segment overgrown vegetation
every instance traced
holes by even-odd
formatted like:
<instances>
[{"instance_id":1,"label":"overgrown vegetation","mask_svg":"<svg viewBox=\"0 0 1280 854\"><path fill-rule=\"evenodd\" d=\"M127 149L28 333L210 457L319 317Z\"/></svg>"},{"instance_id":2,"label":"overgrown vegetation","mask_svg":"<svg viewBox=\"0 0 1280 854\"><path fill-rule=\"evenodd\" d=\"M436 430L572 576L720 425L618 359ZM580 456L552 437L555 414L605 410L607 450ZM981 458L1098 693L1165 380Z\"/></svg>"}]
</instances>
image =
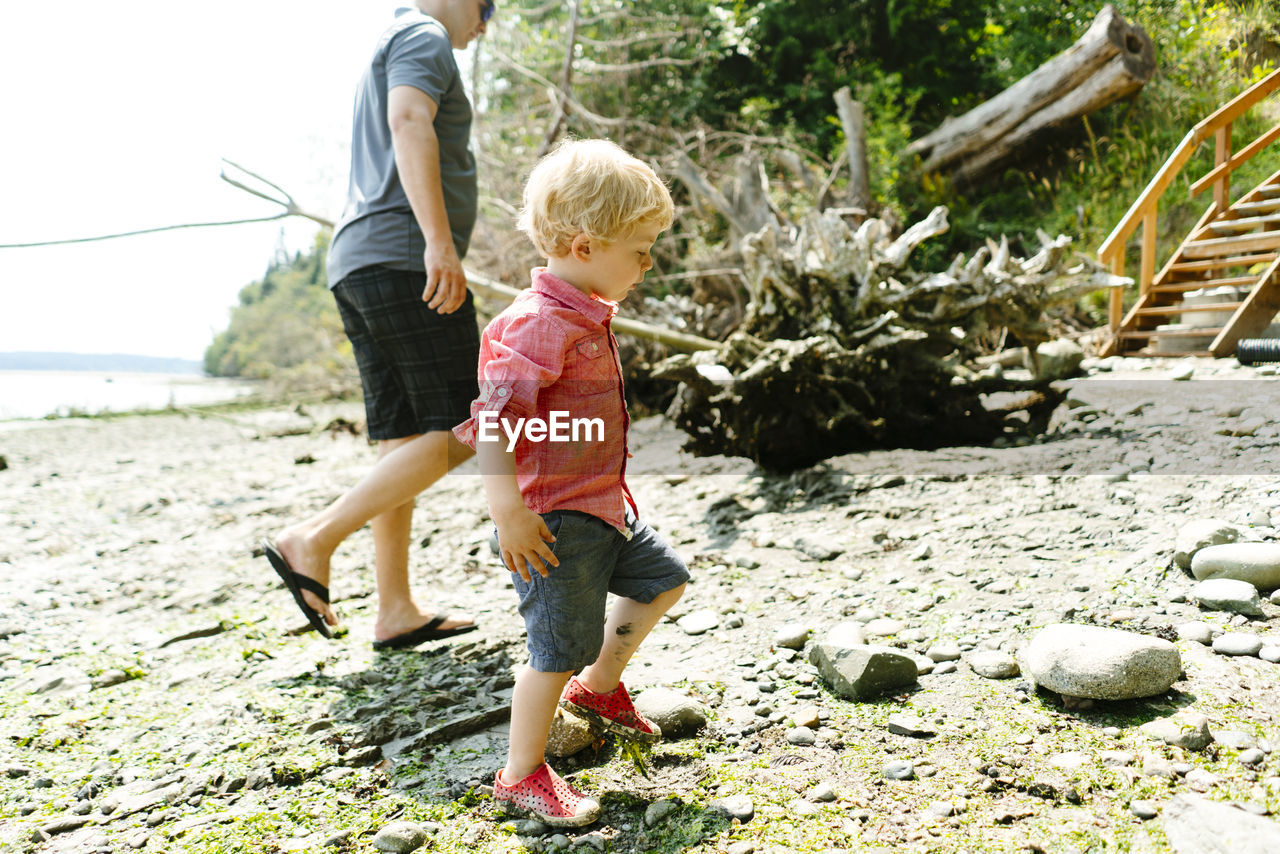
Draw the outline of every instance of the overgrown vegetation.
<instances>
[{"instance_id":1,"label":"overgrown vegetation","mask_svg":"<svg viewBox=\"0 0 1280 854\"><path fill-rule=\"evenodd\" d=\"M1070 235L1080 251L1093 252L1191 127L1280 62L1280 8L1265 0L1118 0L1120 14L1146 29L1155 45L1158 72L1132 101L1115 104L1067 128L982 185L957 187L940 175L923 173L901 154L908 142L1001 91L1076 41L1103 6L1102 0L989 0L980 4L947 0L737 0L729 5L701 0L568 0L560 3L514 0L505 4L470 65L477 111L476 146L481 160L482 216L468 265L494 278L521 286L538 257L511 225L523 178L546 145L561 135L608 136L649 159L670 179L681 210L677 224L659 241L649 291L708 300L741 298L684 273L720 266L730 231L722 216L701 206L675 178L677 156L688 155L716 184L731 186L735 159L746 150L764 154L773 206L796 216L813 203L814 189L834 177L833 192L840 193L844 170L835 168L844 142L832 94L847 85L866 110L871 186L875 207L909 224L940 203L950 207L951 232L925 246L914 262L920 270L937 269L958 252L972 252L988 238L1009 235L1014 253L1033 253L1036 229ZM348 351L320 282L323 238L313 254L273 264L263 280L247 287L231 326L210 348L205 365L214 374L302 379L351 375ZM1208 202L1189 198L1187 188L1212 165L1212 146L1205 145L1166 194L1159 216L1162 235L1184 234ZM1235 123L1237 149L1276 121L1264 105ZM1274 157L1257 157L1232 177L1241 191L1274 171ZM1102 323L1102 292L1083 304L1085 322ZM572 32L573 62L565 63Z\"/></svg>"}]
</instances>

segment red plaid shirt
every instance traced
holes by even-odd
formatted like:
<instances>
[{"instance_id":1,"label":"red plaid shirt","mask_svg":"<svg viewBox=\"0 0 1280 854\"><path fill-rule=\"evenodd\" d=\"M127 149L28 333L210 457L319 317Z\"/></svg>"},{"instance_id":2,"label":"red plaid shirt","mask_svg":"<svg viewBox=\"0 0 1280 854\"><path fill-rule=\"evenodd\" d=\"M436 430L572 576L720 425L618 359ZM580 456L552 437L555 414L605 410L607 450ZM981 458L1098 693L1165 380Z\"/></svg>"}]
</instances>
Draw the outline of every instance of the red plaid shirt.
<instances>
[{"instance_id":1,"label":"red plaid shirt","mask_svg":"<svg viewBox=\"0 0 1280 854\"><path fill-rule=\"evenodd\" d=\"M453 430L459 440L473 448L480 439L514 446L517 481L526 506L540 515L557 509L589 512L625 532L627 504L639 515L625 480L629 421L616 342L609 325L618 305L588 296L542 268L534 268L532 285L486 326L481 339L478 374L480 395L471 405L471 417Z\"/></svg>"}]
</instances>

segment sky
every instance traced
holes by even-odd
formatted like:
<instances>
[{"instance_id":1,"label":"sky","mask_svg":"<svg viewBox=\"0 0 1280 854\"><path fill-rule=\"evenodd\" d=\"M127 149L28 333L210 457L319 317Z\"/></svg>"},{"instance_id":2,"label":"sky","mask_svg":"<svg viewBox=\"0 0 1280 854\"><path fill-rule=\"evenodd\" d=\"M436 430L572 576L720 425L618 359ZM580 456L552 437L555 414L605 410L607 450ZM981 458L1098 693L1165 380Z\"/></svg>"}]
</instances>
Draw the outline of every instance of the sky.
<instances>
[{"instance_id":1,"label":"sky","mask_svg":"<svg viewBox=\"0 0 1280 854\"><path fill-rule=\"evenodd\" d=\"M286 188L303 208L336 220L345 198L351 106L355 87L382 30L392 19L398 0L227 0L198 4L174 0L23 2L0 3L0 244L75 238L184 223L268 216L280 209L219 180L224 157ZM293 217L261 224L193 229L68 246L0 250L0 351L119 353L199 359L215 333L225 329L241 288L261 276L280 246L290 252L310 248L318 226Z\"/></svg>"}]
</instances>

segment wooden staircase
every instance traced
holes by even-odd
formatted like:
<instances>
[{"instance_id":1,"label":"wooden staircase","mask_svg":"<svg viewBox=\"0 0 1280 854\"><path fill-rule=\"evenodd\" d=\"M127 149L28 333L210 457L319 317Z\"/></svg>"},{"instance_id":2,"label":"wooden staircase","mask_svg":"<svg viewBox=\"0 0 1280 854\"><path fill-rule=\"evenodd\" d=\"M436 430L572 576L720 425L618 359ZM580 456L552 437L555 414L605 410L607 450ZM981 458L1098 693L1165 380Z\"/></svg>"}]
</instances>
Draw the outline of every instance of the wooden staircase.
<instances>
[{"instance_id":1,"label":"wooden staircase","mask_svg":"<svg viewBox=\"0 0 1280 854\"><path fill-rule=\"evenodd\" d=\"M1230 204L1230 174L1280 137L1280 123L1232 155L1231 123L1280 87L1279 69L1227 104L1192 129L1099 249L1098 257L1118 276L1123 276L1125 243L1141 224L1142 231L1138 300L1124 313L1121 288L1112 289L1109 322L1111 337L1103 355L1197 355L1221 357L1234 356L1238 340L1261 335L1280 308L1280 172L1275 173L1236 201ZM1193 196L1213 187L1215 200L1157 274L1157 211L1160 198L1199 145L1211 136L1216 138L1215 166L1191 186ZM1213 313L1209 324L1196 323L1196 316Z\"/></svg>"}]
</instances>

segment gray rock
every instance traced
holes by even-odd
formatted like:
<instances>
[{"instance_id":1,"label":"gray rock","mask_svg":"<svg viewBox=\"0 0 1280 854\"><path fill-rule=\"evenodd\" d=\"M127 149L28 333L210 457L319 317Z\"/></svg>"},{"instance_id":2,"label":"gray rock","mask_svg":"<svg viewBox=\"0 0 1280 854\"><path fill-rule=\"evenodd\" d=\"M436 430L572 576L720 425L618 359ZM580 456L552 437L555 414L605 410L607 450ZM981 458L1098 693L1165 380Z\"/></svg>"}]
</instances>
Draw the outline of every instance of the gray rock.
<instances>
[{"instance_id":1,"label":"gray rock","mask_svg":"<svg viewBox=\"0 0 1280 854\"><path fill-rule=\"evenodd\" d=\"M1191 562L1192 573L1198 580L1224 578L1247 582L1260 589L1269 591L1280 588L1280 543L1249 542L1210 546L1197 552Z\"/></svg>"},{"instance_id":2,"label":"gray rock","mask_svg":"<svg viewBox=\"0 0 1280 854\"><path fill-rule=\"evenodd\" d=\"M1203 621L1193 621L1176 626L1175 630L1179 639L1207 645L1211 644L1213 639L1215 630L1213 626Z\"/></svg>"},{"instance_id":3,"label":"gray rock","mask_svg":"<svg viewBox=\"0 0 1280 854\"><path fill-rule=\"evenodd\" d=\"M918 673L915 663L911 658L887 647L868 645L846 647L818 644L810 649L810 660L817 668L822 679L842 698L857 700L871 699L915 683Z\"/></svg>"},{"instance_id":4,"label":"gray rock","mask_svg":"<svg viewBox=\"0 0 1280 854\"><path fill-rule=\"evenodd\" d=\"M1215 802L1191 794L1180 794L1173 797L1166 805L1163 812L1163 828L1171 848L1178 854L1273 854L1280 849L1280 826L1272 820L1254 815L1225 803Z\"/></svg>"},{"instance_id":5,"label":"gray rock","mask_svg":"<svg viewBox=\"0 0 1280 854\"><path fill-rule=\"evenodd\" d=\"M863 624L855 621L850 620L841 622L834 626L827 632L824 642L830 645L837 646L853 647L865 645L866 637Z\"/></svg>"},{"instance_id":6,"label":"gray rock","mask_svg":"<svg viewBox=\"0 0 1280 854\"><path fill-rule=\"evenodd\" d=\"M980 676L990 679L1006 679L1018 676L1020 672L1018 664L1014 658L1006 653L994 650L974 652L969 659L970 667Z\"/></svg>"},{"instance_id":7,"label":"gray rock","mask_svg":"<svg viewBox=\"0 0 1280 854\"><path fill-rule=\"evenodd\" d=\"M825 540L801 537L795 540L795 548L806 557L816 561L825 562L833 560L843 553L843 549Z\"/></svg>"},{"instance_id":8,"label":"gray rock","mask_svg":"<svg viewBox=\"0 0 1280 854\"><path fill-rule=\"evenodd\" d=\"M728 854L754 854L755 850L755 844L750 841L740 841L730 844L726 850Z\"/></svg>"},{"instance_id":9,"label":"gray rock","mask_svg":"<svg viewBox=\"0 0 1280 854\"><path fill-rule=\"evenodd\" d=\"M645 827L652 827L662 821L672 812L678 808L678 804L673 798L664 798L651 804L646 808L643 820Z\"/></svg>"},{"instance_id":10,"label":"gray rock","mask_svg":"<svg viewBox=\"0 0 1280 854\"><path fill-rule=\"evenodd\" d=\"M820 782L810 790L808 797L810 800L821 803L828 803L837 800L837 794L833 787L828 783L824 782Z\"/></svg>"},{"instance_id":11,"label":"gray rock","mask_svg":"<svg viewBox=\"0 0 1280 854\"><path fill-rule=\"evenodd\" d=\"M1036 371L1038 365L1037 378L1057 380L1069 378L1077 374L1085 355L1079 345L1068 339L1057 339L1042 343L1036 347L1036 360L1033 362L1028 351L1025 358L1025 367L1029 370Z\"/></svg>"},{"instance_id":12,"label":"gray rock","mask_svg":"<svg viewBox=\"0 0 1280 854\"><path fill-rule=\"evenodd\" d=\"M708 711L696 701L673 690L661 687L655 687L644 690L634 700L636 710L658 726L664 738L681 738L689 736L701 730L707 723Z\"/></svg>"},{"instance_id":13,"label":"gray rock","mask_svg":"<svg viewBox=\"0 0 1280 854\"><path fill-rule=\"evenodd\" d=\"M420 848L427 840L428 834L425 828L415 822L407 821L397 821L382 827L372 840L372 845L380 851L393 852L393 854L407 854Z\"/></svg>"},{"instance_id":14,"label":"gray rock","mask_svg":"<svg viewBox=\"0 0 1280 854\"><path fill-rule=\"evenodd\" d=\"M1159 739L1167 744L1190 750L1202 750L1214 741L1209 728L1207 717L1201 714L1184 710L1171 717L1152 720L1141 725L1140 730L1150 736Z\"/></svg>"},{"instance_id":15,"label":"gray rock","mask_svg":"<svg viewBox=\"0 0 1280 854\"><path fill-rule=\"evenodd\" d=\"M1258 765L1264 761L1266 757L1262 750L1258 748L1250 748L1241 752L1237 758L1242 764L1250 767Z\"/></svg>"},{"instance_id":16,"label":"gray rock","mask_svg":"<svg viewBox=\"0 0 1280 854\"><path fill-rule=\"evenodd\" d=\"M1255 635L1243 633L1226 633L1214 640L1212 646L1213 651L1220 654L1234 656L1257 656L1263 646L1262 638Z\"/></svg>"},{"instance_id":17,"label":"gray rock","mask_svg":"<svg viewBox=\"0 0 1280 854\"><path fill-rule=\"evenodd\" d=\"M546 752L553 757L564 757L574 755L592 744L595 739L590 724L581 718L557 708L546 740Z\"/></svg>"},{"instance_id":18,"label":"gray rock","mask_svg":"<svg viewBox=\"0 0 1280 854\"><path fill-rule=\"evenodd\" d=\"M719 626L719 617L714 610L706 609L700 609L689 613L679 619L676 624L688 635L700 635Z\"/></svg>"},{"instance_id":19,"label":"gray rock","mask_svg":"<svg viewBox=\"0 0 1280 854\"><path fill-rule=\"evenodd\" d=\"M962 652L959 646L953 642L947 641L936 643L929 647L925 654L931 660L938 663L950 661L956 661L961 658Z\"/></svg>"},{"instance_id":20,"label":"gray rock","mask_svg":"<svg viewBox=\"0 0 1280 854\"><path fill-rule=\"evenodd\" d=\"M802 726L798 726L787 730L785 735L787 742L793 745L804 746L810 746L816 743L816 737L813 731L808 727Z\"/></svg>"},{"instance_id":21,"label":"gray rock","mask_svg":"<svg viewBox=\"0 0 1280 854\"><path fill-rule=\"evenodd\" d=\"M1199 582L1193 590L1191 595L1201 607L1211 610L1223 611L1257 617L1263 616L1258 590L1249 582L1226 578L1213 578Z\"/></svg>"},{"instance_id":22,"label":"gray rock","mask_svg":"<svg viewBox=\"0 0 1280 854\"><path fill-rule=\"evenodd\" d=\"M910 780L915 779L915 768L914 763L908 760L895 760L887 763L882 767L882 778L893 780Z\"/></svg>"},{"instance_id":23,"label":"gray rock","mask_svg":"<svg viewBox=\"0 0 1280 854\"><path fill-rule=\"evenodd\" d=\"M878 618L872 620L867 623L864 629L867 635L874 636L890 636L902 631L905 627L905 624L898 620L890 618Z\"/></svg>"},{"instance_id":24,"label":"gray rock","mask_svg":"<svg viewBox=\"0 0 1280 854\"><path fill-rule=\"evenodd\" d=\"M709 808L724 812L731 818L736 818L743 824L749 823L754 816L754 804L748 796L736 795L714 800L709 804Z\"/></svg>"},{"instance_id":25,"label":"gray rock","mask_svg":"<svg viewBox=\"0 0 1280 854\"><path fill-rule=\"evenodd\" d=\"M1083 625L1053 624L1039 631L1023 651L1022 670L1037 684L1066 696L1108 700L1134 699L1164 693L1181 675L1181 660L1177 647L1167 641L1118 629Z\"/></svg>"},{"instance_id":26,"label":"gray rock","mask_svg":"<svg viewBox=\"0 0 1280 854\"><path fill-rule=\"evenodd\" d=\"M798 623L789 623L778 629L774 636L773 644L778 647L798 650L802 650L810 636L810 629L807 625Z\"/></svg>"},{"instance_id":27,"label":"gray rock","mask_svg":"<svg viewBox=\"0 0 1280 854\"><path fill-rule=\"evenodd\" d=\"M1272 663L1280 663L1280 645L1275 645L1269 644L1263 646L1258 653L1258 657L1263 660Z\"/></svg>"},{"instance_id":28,"label":"gray rock","mask_svg":"<svg viewBox=\"0 0 1280 854\"><path fill-rule=\"evenodd\" d=\"M1272 604L1280 605L1280 588L1271 593L1269 600Z\"/></svg>"},{"instance_id":29,"label":"gray rock","mask_svg":"<svg viewBox=\"0 0 1280 854\"><path fill-rule=\"evenodd\" d=\"M906 715L893 715L888 719L886 728L891 733L908 737L927 738L936 734L935 730L930 727L920 718Z\"/></svg>"},{"instance_id":30,"label":"gray rock","mask_svg":"<svg viewBox=\"0 0 1280 854\"><path fill-rule=\"evenodd\" d=\"M1257 746L1257 739L1251 734L1238 730L1221 730L1213 733L1214 740L1219 743L1238 751L1250 749Z\"/></svg>"},{"instance_id":31,"label":"gray rock","mask_svg":"<svg viewBox=\"0 0 1280 854\"><path fill-rule=\"evenodd\" d=\"M1180 568L1187 571L1191 570L1193 556L1202 549L1212 546L1237 542L1240 529L1229 523L1219 519L1207 518L1193 521L1184 526L1177 535L1175 545L1174 562Z\"/></svg>"},{"instance_id":32,"label":"gray rock","mask_svg":"<svg viewBox=\"0 0 1280 854\"><path fill-rule=\"evenodd\" d=\"M1130 811L1138 818L1144 820L1149 820L1158 816L1158 810L1154 804L1149 801L1143 800L1135 800L1130 803Z\"/></svg>"}]
</instances>

